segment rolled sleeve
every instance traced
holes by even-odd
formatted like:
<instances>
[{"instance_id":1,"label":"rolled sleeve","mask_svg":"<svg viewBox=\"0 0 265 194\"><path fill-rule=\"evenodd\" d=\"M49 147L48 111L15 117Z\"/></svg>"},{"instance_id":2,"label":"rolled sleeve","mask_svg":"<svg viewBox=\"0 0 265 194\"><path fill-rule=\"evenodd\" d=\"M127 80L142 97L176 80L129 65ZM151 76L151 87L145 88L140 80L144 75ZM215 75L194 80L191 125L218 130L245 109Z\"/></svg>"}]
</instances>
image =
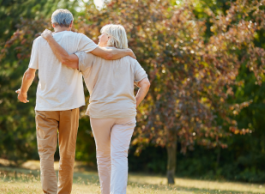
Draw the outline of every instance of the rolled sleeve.
<instances>
[{"instance_id":1,"label":"rolled sleeve","mask_svg":"<svg viewBox=\"0 0 265 194\"><path fill-rule=\"evenodd\" d=\"M76 51L75 56L76 54L79 59L78 71L79 70L81 72L85 70L84 60L85 56L86 53L84 52L77 52Z\"/></svg>"},{"instance_id":2,"label":"rolled sleeve","mask_svg":"<svg viewBox=\"0 0 265 194\"><path fill-rule=\"evenodd\" d=\"M88 53L92 51L99 46L97 45L89 38L85 35L80 33L79 36L80 34L80 39L78 51L82 51Z\"/></svg>"},{"instance_id":3,"label":"rolled sleeve","mask_svg":"<svg viewBox=\"0 0 265 194\"><path fill-rule=\"evenodd\" d=\"M92 66L93 62L95 58L95 56L89 53L83 52L77 52L76 51L75 56L76 54L79 59L79 65L78 69L80 72L84 72L85 71Z\"/></svg>"},{"instance_id":4,"label":"rolled sleeve","mask_svg":"<svg viewBox=\"0 0 265 194\"><path fill-rule=\"evenodd\" d=\"M36 69L36 71L39 67L38 48L39 50L38 45L38 41L36 38L33 42L32 50L31 53L30 62L28 67L32 69Z\"/></svg>"}]
</instances>

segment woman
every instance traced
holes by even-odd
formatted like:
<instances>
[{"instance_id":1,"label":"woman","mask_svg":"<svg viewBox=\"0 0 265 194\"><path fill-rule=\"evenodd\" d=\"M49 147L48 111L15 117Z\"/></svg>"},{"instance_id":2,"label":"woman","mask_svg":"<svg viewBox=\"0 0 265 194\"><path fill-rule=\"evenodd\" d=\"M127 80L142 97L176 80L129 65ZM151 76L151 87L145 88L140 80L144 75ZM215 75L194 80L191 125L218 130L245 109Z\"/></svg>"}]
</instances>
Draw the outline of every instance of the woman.
<instances>
[{"instance_id":1,"label":"woman","mask_svg":"<svg viewBox=\"0 0 265 194\"><path fill-rule=\"evenodd\" d=\"M120 59L111 61L105 60L88 53L80 52L70 55L61 47L56 42L52 37L51 32L45 31L42 35L49 43L58 59L67 66L77 69L82 72L86 85L90 93L89 105L86 114L89 115L96 146L97 161L102 194L122 194L126 193L128 170L128 150L130 142L136 123L135 119L137 107L147 94L150 84L146 73L137 61L130 57L124 57ZM125 30L122 25L114 25L110 24L105 26L101 30L101 34L99 37L99 47L124 49L129 47ZM134 83L139 87L136 97L134 94Z\"/></svg>"}]
</instances>

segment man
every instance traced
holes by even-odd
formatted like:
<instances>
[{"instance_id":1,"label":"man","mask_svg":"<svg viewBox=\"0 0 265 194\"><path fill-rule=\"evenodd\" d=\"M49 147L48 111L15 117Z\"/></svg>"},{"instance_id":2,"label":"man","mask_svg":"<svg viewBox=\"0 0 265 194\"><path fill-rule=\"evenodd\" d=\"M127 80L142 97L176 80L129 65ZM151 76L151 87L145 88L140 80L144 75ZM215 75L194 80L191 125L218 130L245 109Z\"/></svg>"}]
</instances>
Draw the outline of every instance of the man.
<instances>
[{"instance_id":1,"label":"man","mask_svg":"<svg viewBox=\"0 0 265 194\"><path fill-rule=\"evenodd\" d=\"M39 80L35 110L36 114L36 128L38 147L38 151L40 159L42 188L44 193L51 194L66 194L71 193L72 188L75 153L76 139L78 127L79 113L79 107L85 105L84 92L83 93L82 75L79 71L62 65L53 53L48 43L41 36L34 40L29 67L24 74L21 87L17 92L19 101L27 103L27 92L34 79L36 70L38 69ZM52 25L54 29L53 38L69 53L73 53L79 51L89 52L100 57L107 59L118 59L128 55L134 57L134 55L130 49L124 50L113 49L115 50L109 50L98 47L94 42L84 35L79 33L75 33L70 31L73 24L73 16L70 11L63 9L58 9L52 15ZM57 188L57 180L54 168L54 154L56 150L57 142L57 129L59 133L59 149L60 153L59 172L59 183Z\"/></svg>"}]
</instances>

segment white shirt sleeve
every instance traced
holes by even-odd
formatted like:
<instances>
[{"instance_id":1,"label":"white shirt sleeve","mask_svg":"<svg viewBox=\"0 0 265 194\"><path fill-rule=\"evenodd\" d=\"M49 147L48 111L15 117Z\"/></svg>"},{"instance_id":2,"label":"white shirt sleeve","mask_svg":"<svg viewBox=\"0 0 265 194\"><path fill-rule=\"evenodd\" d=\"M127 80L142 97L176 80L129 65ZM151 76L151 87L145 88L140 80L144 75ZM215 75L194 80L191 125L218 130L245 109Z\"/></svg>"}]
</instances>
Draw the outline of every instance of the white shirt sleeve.
<instances>
[{"instance_id":1,"label":"white shirt sleeve","mask_svg":"<svg viewBox=\"0 0 265 194\"><path fill-rule=\"evenodd\" d=\"M75 53L79 59L79 66L78 70L81 72L83 72L92 66L93 62L95 58L95 56L89 53L81 52L77 52Z\"/></svg>"},{"instance_id":2,"label":"white shirt sleeve","mask_svg":"<svg viewBox=\"0 0 265 194\"><path fill-rule=\"evenodd\" d=\"M88 52L87 53L92 51L99 46L97 45L89 38L86 35L79 33L80 39L79 38L78 51Z\"/></svg>"},{"instance_id":3,"label":"white shirt sleeve","mask_svg":"<svg viewBox=\"0 0 265 194\"><path fill-rule=\"evenodd\" d=\"M32 50L31 53L30 62L28 67L34 69L36 69L36 71L39 67L39 56L38 51L39 53L38 41L36 38L33 42Z\"/></svg>"},{"instance_id":4,"label":"white shirt sleeve","mask_svg":"<svg viewBox=\"0 0 265 194\"><path fill-rule=\"evenodd\" d=\"M137 60L133 59L135 67L134 76L134 82L137 83L144 79L145 78L147 78L147 76L146 72L138 62Z\"/></svg>"}]
</instances>

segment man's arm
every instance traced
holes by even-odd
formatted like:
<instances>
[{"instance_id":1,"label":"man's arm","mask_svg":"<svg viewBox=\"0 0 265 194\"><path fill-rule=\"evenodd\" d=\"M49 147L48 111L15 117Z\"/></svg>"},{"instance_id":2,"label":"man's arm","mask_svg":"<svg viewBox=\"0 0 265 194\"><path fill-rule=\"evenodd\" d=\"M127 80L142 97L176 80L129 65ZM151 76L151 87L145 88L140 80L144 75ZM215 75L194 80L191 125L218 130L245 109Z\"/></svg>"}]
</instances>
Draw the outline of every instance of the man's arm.
<instances>
[{"instance_id":1,"label":"man's arm","mask_svg":"<svg viewBox=\"0 0 265 194\"><path fill-rule=\"evenodd\" d=\"M28 68L25 72L23 77L22 82L21 88L16 91L17 94L18 92L18 100L21 102L25 103L30 102L27 99L27 94L28 90L32 83L35 77L35 75L36 69Z\"/></svg>"},{"instance_id":2,"label":"man's arm","mask_svg":"<svg viewBox=\"0 0 265 194\"><path fill-rule=\"evenodd\" d=\"M135 59L137 58L135 56L131 49L107 49L103 47L98 47L91 51L90 53L96 56L103 58L107 60L112 60L119 59L126 56L130 56Z\"/></svg>"},{"instance_id":3,"label":"man's arm","mask_svg":"<svg viewBox=\"0 0 265 194\"><path fill-rule=\"evenodd\" d=\"M148 79L149 78L145 78L141 80L137 85L139 88L139 89L136 95L136 107L138 107L138 106L142 101L145 97L150 87L150 83Z\"/></svg>"},{"instance_id":4,"label":"man's arm","mask_svg":"<svg viewBox=\"0 0 265 194\"><path fill-rule=\"evenodd\" d=\"M56 42L52 36L52 32L46 29L41 35L49 44L52 50L60 62L69 67L74 68L78 68L78 57L74 55L75 54L70 55ZM107 60L112 60L119 59L126 56L130 56L134 58L136 58L134 54L131 50L132 49L109 49L98 47L91 51L91 53L99 57L103 58Z\"/></svg>"}]
</instances>

